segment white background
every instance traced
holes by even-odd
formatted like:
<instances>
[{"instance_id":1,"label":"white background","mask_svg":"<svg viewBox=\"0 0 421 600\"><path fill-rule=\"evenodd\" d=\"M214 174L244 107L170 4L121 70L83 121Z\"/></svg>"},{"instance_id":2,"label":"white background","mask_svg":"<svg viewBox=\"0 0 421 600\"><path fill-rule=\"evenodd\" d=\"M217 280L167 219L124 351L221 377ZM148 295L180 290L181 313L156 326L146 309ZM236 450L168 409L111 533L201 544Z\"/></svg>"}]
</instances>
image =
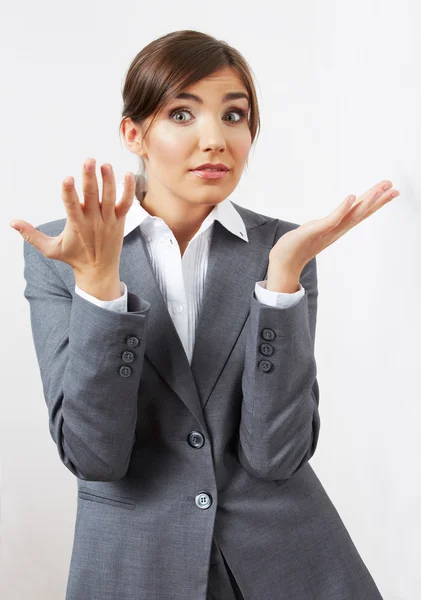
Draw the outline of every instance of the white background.
<instances>
[{"instance_id":1,"label":"white background","mask_svg":"<svg viewBox=\"0 0 421 600\"><path fill-rule=\"evenodd\" d=\"M401 194L318 255L319 300L316 345L320 399L321 429L318 448L311 463L330 496L385 600L416 600L421 598L420 548L421 544L420 390L417 376L420 360L421 211L420 206L421 111L421 5L417 0L385 1L380 0L273 2L127 2L3 2L0 15L1 75L0 196L3 217L1 223L1 373L0 466L1 550L0 595L5 600L55 600L64 598L72 546L76 507L76 479L62 464L48 430L48 418L31 335L28 304L23 295L23 239L9 224L10 219L23 219L35 225L66 217L61 195L61 180L72 174L80 191L82 162L93 156L99 165L110 161L120 179L126 171L137 171L137 157L128 151L119 135L124 75L134 56L152 40L174 30L195 29L227 41L244 55L256 76L262 123L261 135L249 157L249 167L230 199L262 214L299 223L328 215L350 192L358 196L383 179L390 179Z\"/></svg>"}]
</instances>

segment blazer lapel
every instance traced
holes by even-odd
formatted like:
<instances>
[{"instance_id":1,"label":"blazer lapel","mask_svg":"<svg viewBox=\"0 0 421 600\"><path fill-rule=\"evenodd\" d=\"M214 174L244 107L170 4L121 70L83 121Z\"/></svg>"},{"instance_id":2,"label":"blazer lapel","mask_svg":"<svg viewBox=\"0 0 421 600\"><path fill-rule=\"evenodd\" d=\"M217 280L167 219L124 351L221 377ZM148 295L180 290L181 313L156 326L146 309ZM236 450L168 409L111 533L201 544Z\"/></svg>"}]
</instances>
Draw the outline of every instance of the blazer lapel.
<instances>
[{"instance_id":1,"label":"blazer lapel","mask_svg":"<svg viewBox=\"0 0 421 600\"><path fill-rule=\"evenodd\" d=\"M276 227L272 228L263 218L260 222L261 227L249 221L248 216L241 214L246 226L249 241L246 243L225 229L218 221L214 221L214 228L209 257L208 268L201 310L197 326L191 369L203 409L239 336L249 314L256 281L264 280L268 265L268 257Z\"/></svg>"},{"instance_id":2,"label":"blazer lapel","mask_svg":"<svg viewBox=\"0 0 421 600\"><path fill-rule=\"evenodd\" d=\"M204 294L196 330L195 343L191 366L189 363L182 344L156 280L146 243L138 226L124 238L120 264L120 278L127 284L129 295L133 293L146 299L150 304L147 333L148 339L154 342L146 345L145 356L161 376L187 406L206 431L206 425L203 415L203 409L242 329L249 313L255 282L266 279L269 252L272 247L277 225L277 221L267 221L263 216L233 204L243 219L247 230L249 242L245 242L225 229L218 221L214 222Z\"/></svg>"},{"instance_id":3,"label":"blazer lapel","mask_svg":"<svg viewBox=\"0 0 421 600\"><path fill-rule=\"evenodd\" d=\"M124 238L120 262L120 279L126 283L129 294L129 302L131 292L143 298L150 303L146 335L150 343L146 342L145 356L164 380L186 404L205 430L206 429L196 387L192 376L190 366L185 351L171 317L155 276L147 247L139 227L137 227Z\"/></svg>"}]
</instances>

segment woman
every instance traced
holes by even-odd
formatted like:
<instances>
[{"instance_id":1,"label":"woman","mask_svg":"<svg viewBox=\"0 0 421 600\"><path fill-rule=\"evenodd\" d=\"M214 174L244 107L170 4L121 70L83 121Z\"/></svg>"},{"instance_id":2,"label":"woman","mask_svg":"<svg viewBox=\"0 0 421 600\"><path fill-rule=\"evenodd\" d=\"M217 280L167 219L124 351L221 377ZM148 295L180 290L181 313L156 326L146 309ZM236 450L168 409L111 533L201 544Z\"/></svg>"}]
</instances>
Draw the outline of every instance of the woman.
<instances>
[{"instance_id":1,"label":"woman","mask_svg":"<svg viewBox=\"0 0 421 600\"><path fill-rule=\"evenodd\" d=\"M26 297L30 304L32 330L49 416L50 431L64 465L78 478L78 506L66 600L229 600L237 598L248 600L378 600L382 597L329 497L308 462L316 450L320 426L317 369L314 354L317 301L316 255L398 194L389 181L381 181L357 200L351 195L328 216L300 225L253 212L227 200L239 182L259 125L257 98L249 66L238 51L208 35L190 30L174 32L150 43L136 56L127 73L123 91L124 109L120 126L127 148L139 156L145 172L127 175L123 186L117 188L110 164L101 166L103 187L100 201L94 161L85 161L82 204L71 179L63 181L62 195L67 217L35 227L24 221L12 222L24 238ZM205 168L206 163L219 169L211 175Z\"/></svg>"}]
</instances>

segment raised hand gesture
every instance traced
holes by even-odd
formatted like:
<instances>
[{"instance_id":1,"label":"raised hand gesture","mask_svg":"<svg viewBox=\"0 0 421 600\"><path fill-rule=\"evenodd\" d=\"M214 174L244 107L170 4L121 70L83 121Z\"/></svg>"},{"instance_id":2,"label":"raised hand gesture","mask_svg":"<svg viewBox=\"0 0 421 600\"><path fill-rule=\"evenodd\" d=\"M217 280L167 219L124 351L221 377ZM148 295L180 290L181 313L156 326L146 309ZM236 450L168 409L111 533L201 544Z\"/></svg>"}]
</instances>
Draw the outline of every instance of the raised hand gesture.
<instances>
[{"instance_id":1,"label":"raised hand gesture","mask_svg":"<svg viewBox=\"0 0 421 600\"><path fill-rule=\"evenodd\" d=\"M331 213L325 217L307 222L297 228L289 231L282 236L272 248L269 255L269 270L272 280L285 281L298 281L301 273L306 264L314 257L341 237L348 231L374 213L400 193L397 189L392 189L392 182L385 180L377 184L360 196L356 202L353 195L349 196Z\"/></svg>"},{"instance_id":2,"label":"raised hand gesture","mask_svg":"<svg viewBox=\"0 0 421 600\"><path fill-rule=\"evenodd\" d=\"M70 265L79 277L87 280L92 277L106 278L118 275L120 258L123 243L125 218L133 202L135 191L135 180L132 173L126 174L122 199L116 205L116 187L114 174L110 164L101 165L101 172L103 180L102 199L100 203L98 185L95 170L95 159L87 159L83 167L83 192L84 202L81 203L75 188L73 176L66 178L62 185L62 197L67 215L66 223L62 232L57 237L49 237L24 220L11 220L10 225L19 231L23 238L39 250L45 257L62 261Z\"/></svg>"}]
</instances>

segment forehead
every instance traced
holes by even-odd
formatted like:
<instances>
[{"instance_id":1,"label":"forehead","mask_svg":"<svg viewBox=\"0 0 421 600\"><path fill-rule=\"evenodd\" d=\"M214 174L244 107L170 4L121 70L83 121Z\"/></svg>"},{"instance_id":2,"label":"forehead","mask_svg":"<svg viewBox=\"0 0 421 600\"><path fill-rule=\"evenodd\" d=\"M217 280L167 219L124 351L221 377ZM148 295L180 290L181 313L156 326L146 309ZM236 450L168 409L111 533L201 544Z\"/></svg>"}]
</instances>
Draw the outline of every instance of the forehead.
<instances>
[{"instance_id":1,"label":"forehead","mask_svg":"<svg viewBox=\"0 0 421 600\"><path fill-rule=\"evenodd\" d=\"M220 96L222 101L224 95L229 94L231 95L224 100L236 99L234 95L235 93L239 92L248 96L247 90L241 78L233 68L226 67L218 71L185 88L178 97L184 97L189 93L204 97L205 94L209 95L214 93ZM239 98L242 97L239 93Z\"/></svg>"}]
</instances>

